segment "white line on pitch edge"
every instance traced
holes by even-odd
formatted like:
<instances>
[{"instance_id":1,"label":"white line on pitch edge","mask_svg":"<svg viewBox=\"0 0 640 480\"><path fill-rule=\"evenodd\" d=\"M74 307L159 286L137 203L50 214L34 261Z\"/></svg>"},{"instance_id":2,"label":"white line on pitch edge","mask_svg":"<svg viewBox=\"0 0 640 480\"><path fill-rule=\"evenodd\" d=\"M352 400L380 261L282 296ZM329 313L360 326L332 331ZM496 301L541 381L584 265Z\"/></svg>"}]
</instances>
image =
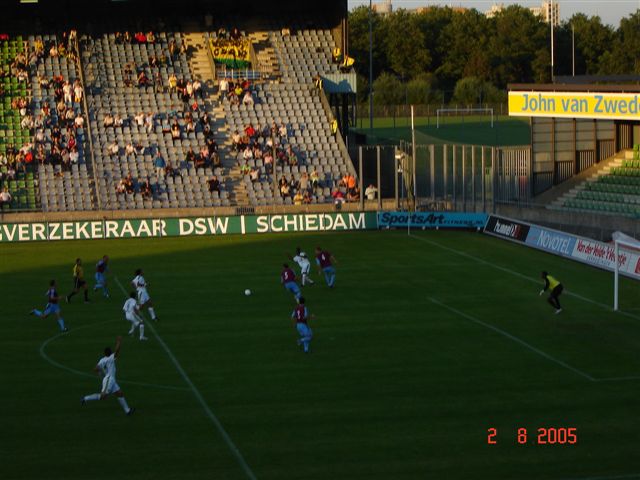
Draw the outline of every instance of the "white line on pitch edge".
<instances>
[{"instance_id":1,"label":"white line on pitch edge","mask_svg":"<svg viewBox=\"0 0 640 480\"><path fill-rule=\"evenodd\" d=\"M189 387L208 417L214 425L231 451L247 476L252 480L257 480L251 469L217 417L212 411L197 388L190 379L170 349L157 332L151 321L145 323L149 327L159 343L163 348L185 382ZM117 277L113 278L125 296L126 297L127 293Z\"/></svg>"},{"instance_id":2,"label":"white line on pitch edge","mask_svg":"<svg viewBox=\"0 0 640 480\"><path fill-rule=\"evenodd\" d=\"M455 308L445 304L433 298L429 297L429 300L433 303L454 313L470 321L482 326L495 332L515 342L552 362L553 362L575 373L582 377L594 382L596 379L590 375L554 357L522 340L499 328L469 315Z\"/></svg>"},{"instance_id":3,"label":"white line on pitch edge","mask_svg":"<svg viewBox=\"0 0 640 480\"><path fill-rule=\"evenodd\" d=\"M588 477L584 477L569 479L563 479L566 480L625 480L640 479L640 473L635 474L628 474L624 475L606 476Z\"/></svg>"},{"instance_id":4,"label":"white line on pitch edge","mask_svg":"<svg viewBox=\"0 0 640 480\"><path fill-rule=\"evenodd\" d=\"M486 265L498 270L505 272L534 283L540 283L540 280L520 273L511 269L497 265L468 253L449 247L440 244L412 234L410 237L459 255L476 261L479 263ZM610 311L614 310L608 305L595 301L583 296L565 289L564 293L579 299L583 301L600 307ZM617 311L616 313L636 320L640 320L640 316L635 315L624 311Z\"/></svg>"}]
</instances>

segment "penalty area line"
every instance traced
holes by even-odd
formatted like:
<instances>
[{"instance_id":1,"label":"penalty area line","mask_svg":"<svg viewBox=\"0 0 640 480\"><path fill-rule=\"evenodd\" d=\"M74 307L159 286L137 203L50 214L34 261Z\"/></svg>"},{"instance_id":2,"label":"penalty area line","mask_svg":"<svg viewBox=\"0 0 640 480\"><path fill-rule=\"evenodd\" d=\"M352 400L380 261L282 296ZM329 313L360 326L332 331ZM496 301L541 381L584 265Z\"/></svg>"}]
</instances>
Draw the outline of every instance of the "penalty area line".
<instances>
[{"instance_id":1,"label":"penalty area line","mask_svg":"<svg viewBox=\"0 0 640 480\"><path fill-rule=\"evenodd\" d=\"M576 374L593 382L597 381L594 377L558 359L535 347L515 336L495 326L478 319L459 310L443 303L433 298L429 297L429 300L433 303L472 322L491 330L513 341L544 358L571 371Z\"/></svg>"},{"instance_id":2,"label":"penalty area line","mask_svg":"<svg viewBox=\"0 0 640 480\"><path fill-rule=\"evenodd\" d=\"M196 399L200 404L206 415L214 425L243 470L248 478L252 480L256 480L255 475L230 437L217 417L210 408L199 391L180 364L175 356L161 337L151 322L145 322L163 349L174 365L176 369L194 395ZM117 276L113 278L125 297L127 297L127 292L119 280Z\"/></svg>"}]
</instances>

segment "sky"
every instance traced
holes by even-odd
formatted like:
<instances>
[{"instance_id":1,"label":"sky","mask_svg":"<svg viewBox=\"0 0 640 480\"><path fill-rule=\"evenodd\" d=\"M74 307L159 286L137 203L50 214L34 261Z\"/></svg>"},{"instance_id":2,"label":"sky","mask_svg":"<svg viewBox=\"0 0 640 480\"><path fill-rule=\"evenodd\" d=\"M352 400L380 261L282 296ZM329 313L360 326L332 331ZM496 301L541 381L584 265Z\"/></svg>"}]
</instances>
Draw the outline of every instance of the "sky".
<instances>
[{"instance_id":1,"label":"sky","mask_svg":"<svg viewBox=\"0 0 640 480\"><path fill-rule=\"evenodd\" d=\"M564 21L569 18L575 13L583 13L589 16L600 16L602 22L617 27L621 18L625 17L634 12L640 7L640 0L557 0L560 6L560 15ZM436 5L445 6L474 8L482 12L489 10L492 4L502 4L506 6L512 4L519 4L526 7L540 6L543 0L522 0L517 2L501 0L494 1L490 0L458 0L446 1L424 0L392 0L393 8L405 8L410 9L425 6L432 6ZM349 9L364 4L368 5L368 0L348 0ZM373 0L373 3L381 3L383 0Z\"/></svg>"}]
</instances>

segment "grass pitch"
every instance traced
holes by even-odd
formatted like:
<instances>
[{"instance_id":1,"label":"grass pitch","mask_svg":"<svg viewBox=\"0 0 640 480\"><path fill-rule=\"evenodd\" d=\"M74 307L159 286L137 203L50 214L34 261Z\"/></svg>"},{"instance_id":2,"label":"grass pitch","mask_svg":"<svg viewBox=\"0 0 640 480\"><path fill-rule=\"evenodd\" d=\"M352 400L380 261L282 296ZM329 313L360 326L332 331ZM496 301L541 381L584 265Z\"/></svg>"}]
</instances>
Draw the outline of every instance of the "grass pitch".
<instances>
[{"instance_id":1,"label":"grass pitch","mask_svg":"<svg viewBox=\"0 0 640 480\"><path fill-rule=\"evenodd\" d=\"M640 390L640 305L637 283L623 280L622 305L628 314L615 314L610 310L613 275L493 238L466 232L418 232L410 238L401 231L307 235L301 234L45 243L2 245L0 256L2 364L0 471L1 479L200 479L204 478L315 479L552 479L631 478L640 473L638 401ZM160 321L148 329L146 344L125 336L117 378L136 414L126 418L114 398L81 406L80 395L99 391L99 380L90 373L105 347L130 326L122 317L123 294L114 281L116 276L126 288L137 267L143 267ZM296 335L290 317L294 299L278 283L284 255L299 245L310 254L318 243L338 258L337 288L329 290L315 273L316 286L304 288L310 312L315 313L313 353L305 356L296 345ZM92 304L83 304L79 295L61 308L71 332L59 336L53 319L30 318L26 312L43 304L49 278L57 278L61 295L69 292L74 258L80 256L91 278L94 263L105 253L111 256L111 300L92 294ZM564 310L558 317L539 294L542 268L557 276L569 291L561 296ZM536 445L538 427L576 428L577 444ZM518 444L518 428L527 428L527 444ZM488 428L497 429L496 445L488 445ZM229 436L223 437L212 416Z\"/></svg>"}]
</instances>

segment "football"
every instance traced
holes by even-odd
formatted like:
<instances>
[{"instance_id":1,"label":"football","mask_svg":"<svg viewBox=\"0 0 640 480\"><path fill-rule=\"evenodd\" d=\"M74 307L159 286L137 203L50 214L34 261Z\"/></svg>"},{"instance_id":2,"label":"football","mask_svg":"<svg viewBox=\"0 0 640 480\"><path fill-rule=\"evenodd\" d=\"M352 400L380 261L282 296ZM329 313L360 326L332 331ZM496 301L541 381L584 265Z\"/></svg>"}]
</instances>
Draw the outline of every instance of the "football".
<instances>
[{"instance_id":1,"label":"football","mask_svg":"<svg viewBox=\"0 0 640 480\"><path fill-rule=\"evenodd\" d=\"M245 289L244 293L245 293L246 296L250 296L252 292L251 291L250 289Z\"/></svg>"}]
</instances>

